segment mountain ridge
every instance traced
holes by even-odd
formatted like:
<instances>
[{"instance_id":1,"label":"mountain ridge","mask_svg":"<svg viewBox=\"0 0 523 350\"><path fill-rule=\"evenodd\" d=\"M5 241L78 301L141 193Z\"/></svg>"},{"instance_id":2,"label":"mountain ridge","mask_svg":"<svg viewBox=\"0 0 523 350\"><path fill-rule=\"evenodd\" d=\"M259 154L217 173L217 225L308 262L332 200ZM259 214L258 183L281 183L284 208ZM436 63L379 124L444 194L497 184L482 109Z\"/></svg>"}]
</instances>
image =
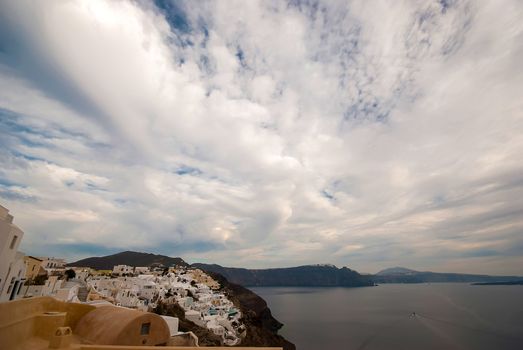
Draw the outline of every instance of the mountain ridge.
<instances>
[{"instance_id":1,"label":"mountain ridge","mask_svg":"<svg viewBox=\"0 0 523 350\"><path fill-rule=\"evenodd\" d=\"M388 268L381 270L375 274L378 276L386 275L403 274L416 273L420 271L418 271L403 267L391 267L393 268Z\"/></svg>"},{"instance_id":2,"label":"mountain ridge","mask_svg":"<svg viewBox=\"0 0 523 350\"><path fill-rule=\"evenodd\" d=\"M83 259L67 264L70 267L88 267L100 270L112 270L114 266L119 265L142 266L162 265L167 266L171 266L175 265L182 266L190 266L181 257L172 257L150 253L130 251L126 251L106 256L98 257L91 257Z\"/></svg>"},{"instance_id":3,"label":"mountain ridge","mask_svg":"<svg viewBox=\"0 0 523 350\"><path fill-rule=\"evenodd\" d=\"M445 273L426 271L419 271L403 267L393 267L384 269L373 275L361 274L356 271L346 267L339 268L331 264L315 264L281 268L253 269L226 267L216 264L195 263L190 265L181 258L155 254L131 251L126 251L100 257L91 257L67 264L69 266L89 267L100 270L111 270L116 265L149 266L155 265L195 267L203 270L221 274L231 282L244 286L329 286L344 286L348 287L371 286L377 283L426 283L449 282L507 282L521 280L522 276L496 276L480 274Z\"/></svg>"},{"instance_id":4,"label":"mountain ridge","mask_svg":"<svg viewBox=\"0 0 523 350\"><path fill-rule=\"evenodd\" d=\"M228 280L234 283L245 286L320 286L324 287L335 286L356 287L375 285L370 276L361 275L357 272L346 267L338 268L332 264L310 265L304 265L295 267L281 268L259 269L231 268L222 266L215 264L209 264L195 263L190 266L223 275Z\"/></svg>"},{"instance_id":5,"label":"mountain ridge","mask_svg":"<svg viewBox=\"0 0 523 350\"><path fill-rule=\"evenodd\" d=\"M429 283L452 282L464 282L468 283L481 282L507 282L521 280L522 276L502 276L479 274L451 273L426 271L418 271L402 267L395 267L382 270L373 276L374 283Z\"/></svg>"}]
</instances>

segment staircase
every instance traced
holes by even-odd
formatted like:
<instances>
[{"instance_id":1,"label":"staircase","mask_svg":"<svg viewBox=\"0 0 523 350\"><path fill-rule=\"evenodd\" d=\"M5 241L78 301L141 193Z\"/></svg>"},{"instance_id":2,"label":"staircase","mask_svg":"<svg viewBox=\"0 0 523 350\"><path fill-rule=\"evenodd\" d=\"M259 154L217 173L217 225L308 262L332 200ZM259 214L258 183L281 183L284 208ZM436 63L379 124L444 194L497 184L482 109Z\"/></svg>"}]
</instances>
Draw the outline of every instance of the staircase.
<instances>
[{"instance_id":1,"label":"staircase","mask_svg":"<svg viewBox=\"0 0 523 350\"><path fill-rule=\"evenodd\" d=\"M89 290L84 286L83 286L79 288L78 293L78 299L83 302L86 302L88 294L89 294Z\"/></svg>"},{"instance_id":2,"label":"staircase","mask_svg":"<svg viewBox=\"0 0 523 350\"><path fill-rule=\"evenodd\" d=\"M87 285L84 281L79 280L75 280L80 283L80 285L77 296L80 301L82 302L86 302L88 294L89 294L89 289Z\"/></svg>"}]
</instances>

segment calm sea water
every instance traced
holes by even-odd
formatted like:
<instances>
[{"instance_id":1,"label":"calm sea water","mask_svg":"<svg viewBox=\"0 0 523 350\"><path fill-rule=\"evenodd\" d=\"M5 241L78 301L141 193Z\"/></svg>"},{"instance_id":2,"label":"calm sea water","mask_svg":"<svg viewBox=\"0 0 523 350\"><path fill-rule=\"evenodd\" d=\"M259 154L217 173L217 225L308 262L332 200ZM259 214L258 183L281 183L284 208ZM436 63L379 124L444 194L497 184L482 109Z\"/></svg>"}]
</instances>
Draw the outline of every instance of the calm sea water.
<instances>
[{"instance_id":1,"label":"calm sea water","mask_svg":"<svg viewBox=\"0 0 523 350\"><path fill-rule=\"evenodd\" d=\"M341 349L480 349L523 349L523 286L474 286L467 284L385 284L376 287L356 288L305 288L283 287L259 287L251 289L265 299L277 319L286 325L279 332L290 341L296 344L298 350Z\"/></svg>"}]
</instances>

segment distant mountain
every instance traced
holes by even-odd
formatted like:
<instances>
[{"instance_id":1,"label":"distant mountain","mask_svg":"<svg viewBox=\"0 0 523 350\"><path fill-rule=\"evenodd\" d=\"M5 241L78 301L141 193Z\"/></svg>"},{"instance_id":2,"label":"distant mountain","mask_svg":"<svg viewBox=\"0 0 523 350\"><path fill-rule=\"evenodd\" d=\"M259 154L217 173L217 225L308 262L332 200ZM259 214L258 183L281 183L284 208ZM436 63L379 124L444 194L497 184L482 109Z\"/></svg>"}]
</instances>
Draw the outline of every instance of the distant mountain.
<instances>
[{"instance_id":1,"label":"distant mountain","mask_svg":"<svg viewBox=\"0 0 523 350\"><path fill-rule=\"evenodd\" d=\"M376 275L380 276L387 275L402 275L416 273L419 271L412 270L407 268L399 267L392 267L394 268L389 268L379 271Z\"/></svg>"},{"instance_id":2,"label":"distant mountain","mask_svg":"<svg viewBox=\"0 0 523 350\"><path fill-rule=\"evenodd\" d=\"M136 252L130 251L125 251L116 254L100 257L92 257L84 259L68 264L66 266L88 267L100 270L112 270L115 265L145 266L157 265L172 266L176 265L185 266L189 265L182 259L178 257L171 257L149 253Z\"/></svg>"},{"instance_id":3,"label":"distant mountain","mask_svg":"<svg viewBox=\"0 0 523 350\"><path fill-rule=\"evenodd\" d=\"M286 268L260 269L231 268L213 264L203 264L197 263L190 266L218 274L222 275L230 282L244 286L340 286L352 287L363 286L371 286L377 283L425 283L448 282L465 282L469 283L480 282L504 282L521 281L523 277L519 276L498 276L452 273L439 273L427 271L418 271L402 267L387 268L374 275L363 275L346 267L338 268L333 265L310 265ZM110 270L116 265L145 266L159 265L170 266L189 266L185 261L178 257L171 257L149 253L126 251L121 253L100 257L93 257L84 259L68 264L67 266L89 267L100 270Z\"/></svg>"},{"instance_id":4,"label":"distant mountain","mask_svg":"<svg viewBox=\"0 0 523 350\"><path fill-rule=\"evenodd\" d=\"M371 276L364 276L355 271L345 267L339 268L333 265L311 265L286 268L264 269L255 269L231 268L213 264L203 264L197 263L191 266L207 271L217 273L222 275L228 280L233 283L245 286L345 286L349 287L366 286L370 286L374 285Z\"/></svg>"},{"instance_id":5,"label":"distant mountain","mask_svg":"<svg viewBox=\"0 0 523 350\"><path fill-rule=\"evenodd\" d=\"M449 282L504 282L517 281L522 279L522 277L516 276L501 276L481 275L471 274L449 273L439 273L427 271L418 271L400 267L395 267L382 270L375 275L374 274L373 280L377 283L426 283Z\"/></svg>"}]
</instances>

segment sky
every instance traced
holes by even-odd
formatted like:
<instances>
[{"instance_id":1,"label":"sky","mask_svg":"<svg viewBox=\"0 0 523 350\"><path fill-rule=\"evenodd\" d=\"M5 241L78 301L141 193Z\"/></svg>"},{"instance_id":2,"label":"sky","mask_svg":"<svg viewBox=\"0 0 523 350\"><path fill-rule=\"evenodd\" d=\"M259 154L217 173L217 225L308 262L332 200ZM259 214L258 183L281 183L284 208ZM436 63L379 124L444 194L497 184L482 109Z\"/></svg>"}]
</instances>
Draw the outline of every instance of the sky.
<instances>
[{"instance_id":1,"label":"sky","mask_svg":"<svg viewBox=\"0 0 523 350\"><path fill-rule=\"evenodd\" d=\"M226 266L261 268L330 263L372 273L395 265L421 270L523 275L523 2L518 0L450 1L105 1L101 0L55 1L0 0L0 204L7 207L25 233L20 250L30 255L63 257L70 260L132 250L179 256L190 262L217 263Z\"/></svg>"}]
</instances>

